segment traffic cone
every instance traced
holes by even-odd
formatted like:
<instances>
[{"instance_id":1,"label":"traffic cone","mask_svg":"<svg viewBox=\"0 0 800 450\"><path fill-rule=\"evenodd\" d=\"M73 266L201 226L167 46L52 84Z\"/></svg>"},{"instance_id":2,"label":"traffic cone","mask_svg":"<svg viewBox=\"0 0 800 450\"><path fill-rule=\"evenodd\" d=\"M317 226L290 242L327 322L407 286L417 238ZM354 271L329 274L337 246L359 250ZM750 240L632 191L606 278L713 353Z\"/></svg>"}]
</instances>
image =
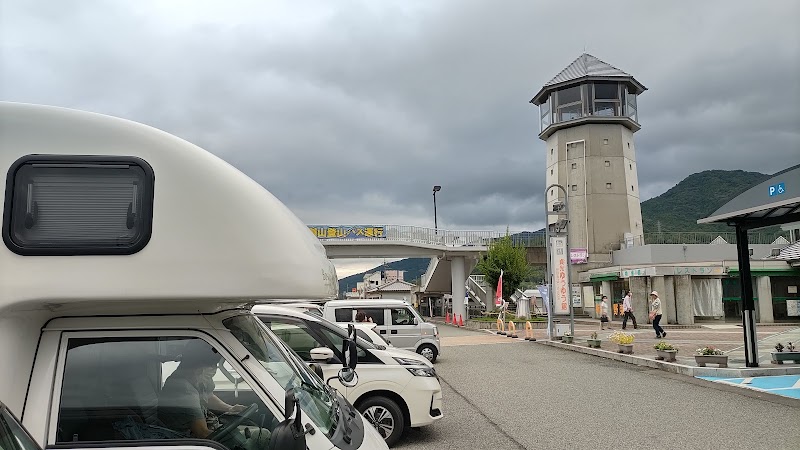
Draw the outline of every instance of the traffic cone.
<instances>
[{"instance_id":1,"label":"traffic cone","mask_svg":"<svg viewBox=\"0 0 800 450\"><path fill-rule=\"evenodd\" d=\"M446 323L449 324L450 324L450 315L448 311L446 314Z\"/></svg>"},{"instance_id":2,"label":"traffic cone","mask_svg":"<svg viewBox=\"0 0 800 450\"><path fill-rule=\"evenodd\" d=\"M463 316L461 315L459 315L459 325L460 327L464 327Z\"/></svg>"}]
</instances>

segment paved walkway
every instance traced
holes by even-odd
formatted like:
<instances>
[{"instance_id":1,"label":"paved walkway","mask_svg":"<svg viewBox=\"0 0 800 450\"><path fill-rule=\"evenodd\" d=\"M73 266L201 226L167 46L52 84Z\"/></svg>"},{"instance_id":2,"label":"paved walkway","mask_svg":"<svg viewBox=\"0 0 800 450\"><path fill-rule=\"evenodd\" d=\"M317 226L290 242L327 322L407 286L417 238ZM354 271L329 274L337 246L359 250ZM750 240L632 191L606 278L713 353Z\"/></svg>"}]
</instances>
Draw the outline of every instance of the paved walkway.
<instances>
[{"instance_id":1,"label":"paved walkway","mask_svg":"<svg viewBox=\"0 0 800 450\"><path fill-rule=\"evenodd\" d=\"M592 332L596 332L601 340L601 348L605 350L616 351L618 346L608 339L614 331L624 331L634 335L634 355L656 358L653 346L660 341L665 341L678 348L677 362L686 365L696 365L694 358L695 350L708 345L712 345L722 350L729 355L729 366L734 367L745 363L742 326L730 324L722 326L716 325L712 328L666 329L666 338L657 339L651 326L634 329L629 325L626 331L617 326L601 331L599 325L576 324L574 343L585 345ZM785 346L788 341L800 346L800 328L795 324L785 326L765 326L756 328L759 345L759 361L761 365L773 366L770 362L770 352L774 350L774 345L779 342ZM534 336L538 339L547 339L546 330L534 330Z\"/></svg>"},{"instance_id":2,"label":"paved walkway","mask_svg":"<svg viewBox=\"0 0 800 450\"><path fill-rule=\"evenodd\" d=\"M608 339L614 331L624 331L634 335L634 355L655 359L656 355L653 345L663 340L678 348L677 363L686 365L695 366L694 354L696 349L709 345L715 346L729 355L729 367L743 367L745 362L742 325L731 323L700 324L692 328L680 328L676 326L665 327L666 337L662 339L656 339L652 325L641 325L635 330L629 322L627 330L621 330L621 322L612 322L611 327L601 331L599 321L593 322L593 319L581 319L580 323L575 324L574 344L585 345L592 332L597 332L603 350L616 351L618 346ZM759 364L763 367L779 367L771 363L770 352L774 351L775 344L779 342L785 346L790 341L800 348L800 325L794 324L781 325L756 326L757 336L759 343ZM523 339L525 335L524 329L517 329L518 339L507 338L486 330L482 332L493 335L492 339L470 337L468 331L439 323L440 330L453 329L458 335L450 337L442 336L442 346L486 344L491 343L512 342ZM534 329L534 337L538 340L547 339L547 329ZM561 324L565 323L562 317Z\"/></svg>"}]
</instances>

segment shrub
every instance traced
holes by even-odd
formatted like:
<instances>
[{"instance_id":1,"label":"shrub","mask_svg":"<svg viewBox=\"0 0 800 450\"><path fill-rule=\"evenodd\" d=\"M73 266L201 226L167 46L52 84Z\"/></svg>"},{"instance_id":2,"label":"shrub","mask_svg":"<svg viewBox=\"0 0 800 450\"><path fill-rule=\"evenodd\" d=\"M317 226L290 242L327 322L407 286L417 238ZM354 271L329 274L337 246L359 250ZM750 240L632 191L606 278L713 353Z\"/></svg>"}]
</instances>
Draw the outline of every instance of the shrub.
<instances>
[{"instance_id":1,"label":"shrub","mask_svg":"<svg viewBox=\"0 0 800 450\"><path fill-rule=\"evenodd\" d=\"M678 351L678 349L671 344L668 343L664 341L660 341L660 342L654 345L654 349L664 351Z\"/></svg>"},{"instance_id":2,"label":"shrub","mask_svg":"<svg viewBox=\"0 0 800 450\"><path fill-rule=\"evenodd\" d=\"M784 348L784 347L781 343L777 343L774 348L775 348L777 352L783 352Z\"/></svg>"},{"instance_id":3,"label":"shrub","mask_svg":"<svg viewBox=\"0 0 800 450\"><path fill-rule=\"evenodd\" d=\"M597 332L593 332L590 337L590 339L595 340L597 340Z\"/></svg>"},{"instance_id":4,"label":"shrub","mask_svg":"<svg viewBox=\"0 0 800 450\"><path fill-rule=\"evenodd\" d=\"M634 342L634 334L625 333L620 331L616 331L608 338L613 342L623 345L628 345Z\"/></svg>"},{"instance_id":5,"label":"shrub","mask_svg":"<svg viewBox=\"0 0 800 450\"><path fill-rule=\"evenodd\" d=\"M697 353L701 355L723 355L724 353L723 351L713 346L709 346L711 345L697 349Z\"/></svg>"}]
</instances>

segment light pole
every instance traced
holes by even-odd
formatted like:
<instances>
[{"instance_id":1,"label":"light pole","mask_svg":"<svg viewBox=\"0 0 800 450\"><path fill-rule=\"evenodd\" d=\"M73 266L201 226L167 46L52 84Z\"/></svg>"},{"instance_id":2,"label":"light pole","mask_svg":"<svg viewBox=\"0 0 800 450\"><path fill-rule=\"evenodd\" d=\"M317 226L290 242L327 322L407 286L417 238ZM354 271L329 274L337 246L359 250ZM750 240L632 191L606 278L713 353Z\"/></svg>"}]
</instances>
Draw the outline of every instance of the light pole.
<instances>
[{"instance_id":1,"label":"light pole","mask_svg":"<svg viewBox=\"0 0 800 450\"><path fill-rule=\"evenodd\" d=\"M553 339L553 317L554 313L553 290L553 277L552 273L553 269L551 262L551 249L549 217L554 216L558 219L554 225L554 230L556 235L563 235L565 238L565 247L564 249L566 261L566 270L564 283L566 286L568 299L570 318L570 334L574 336L574 316L570 277L571 265L569 241L569 235L568 192L564 187L558 184L552 184L545 189L545 202L546 221L545 232L546 240L545 244L547 257L547 269L548 299L542 299L548 302L549 307L548 314L548 338ZM558 188L564 195L564 199L563 203L559 201L554 202L551 210L547 201L549 191L554 188Z\"/></svg>"},{"instance_id":2,"label":"light pole","mask_svg":"<svg viewBox=\"0 0 800 450\"><path fill-rule=\"evenodd\" d=\"M438 221L437 217L436 198L436 192L440 191L442 186L436 185L434 186L433 187L433 196L434 212L435 230L435 234L439 235L438 234Z\"/></svg>"}]
</instances>

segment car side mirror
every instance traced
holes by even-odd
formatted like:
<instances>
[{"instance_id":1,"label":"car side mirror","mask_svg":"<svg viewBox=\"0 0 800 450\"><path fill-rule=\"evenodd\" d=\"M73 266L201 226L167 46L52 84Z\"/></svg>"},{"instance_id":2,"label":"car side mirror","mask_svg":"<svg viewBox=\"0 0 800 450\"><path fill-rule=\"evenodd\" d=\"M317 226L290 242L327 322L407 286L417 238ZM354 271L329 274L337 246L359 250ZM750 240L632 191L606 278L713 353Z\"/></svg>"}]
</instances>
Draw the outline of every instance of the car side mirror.
<instances>
[{"instance_id":1,"label":"car side mirror","mask_svg":"<svg viewBox=\"0 0 800 450\"><path fill-rule=\"evenodd\" d=\"M331 360L334 356L334 352L330 349L326 347L318 347L310 350L310 356L312 360L322 362L326 362Z\"/></svg>"},{"instance_id":2,"label":"car side mirror","mask_svg":"<svg viewBox=\"0 0 800 450\"><path fill-rule=\"evenodd\" d=\"M415 316L413 319L413 324L415 325L419 325L419 322L417 318Z\"/></svg>"},{"instance_id":3,"label":"car side mirror","mask_svg":"<svg viewBox=\"0 0 800 450\"><path fill-rule=\"evenodd\" d=\"M301 422L301 410L293 391L290 390L285 393L285 400L284 421L278 424L272 432L268 447L268 450L306 450L307 447L305 434L308 432L313 434L313 427L307 431L303 429ZM293 418L292 415L296 410L296 414Z\"/></svg>"},{"instance_id":4,"label":"car side mirror","mask_svg":"<svg viewBox=\"0 0 800 450\"><path fill-rule=\"evenodd\" d=\"M355 342L356 340L356 331L353 324L348 324L348 339L343 340L342 354L344 357L343 366L352 370L356 369L357 361L357 347Z\"/></svg>"}]
</instances>

